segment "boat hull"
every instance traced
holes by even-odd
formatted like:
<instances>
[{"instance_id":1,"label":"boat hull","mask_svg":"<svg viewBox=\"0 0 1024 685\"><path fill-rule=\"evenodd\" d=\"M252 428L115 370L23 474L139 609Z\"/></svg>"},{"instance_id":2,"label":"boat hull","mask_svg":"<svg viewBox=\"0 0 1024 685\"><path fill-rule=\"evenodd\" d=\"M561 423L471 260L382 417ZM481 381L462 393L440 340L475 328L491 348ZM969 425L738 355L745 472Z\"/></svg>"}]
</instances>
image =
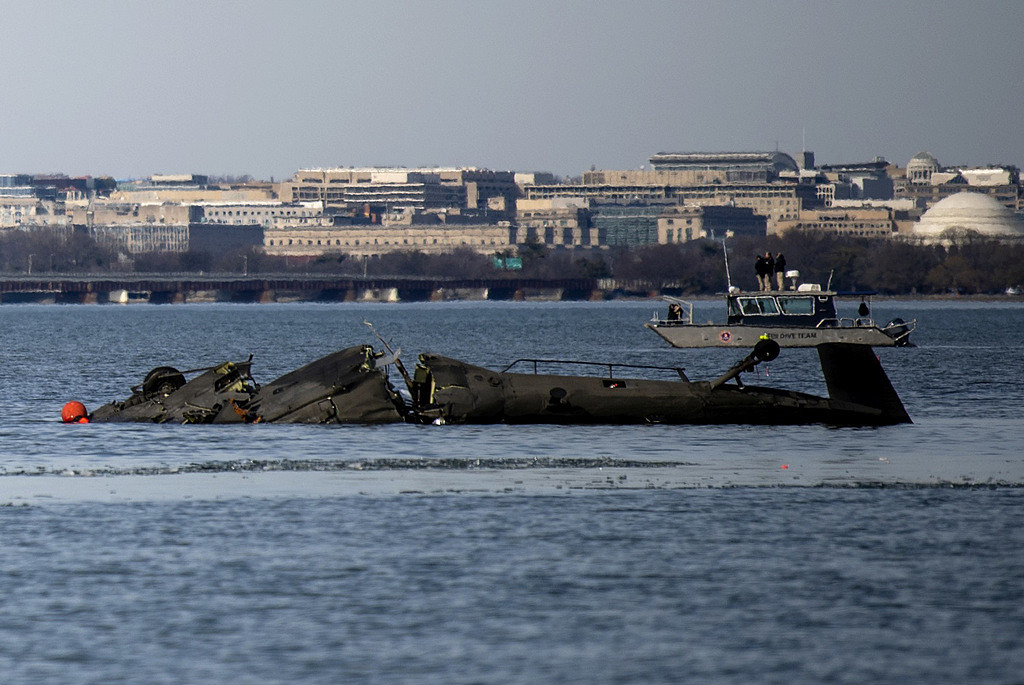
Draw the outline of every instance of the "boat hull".
<instances>
[{"instance_id":1,"label":"boat hull","mask_svg":"<svg viewBox=\"0 0 1024 685\"><path fill-rule=\"evenodd\" d=\"M880 347L897 346L897 340L884 332L876 326L814 328L713 324L668 323L660 322L644 324L673 346L679 348L707 348L712 347L735 348L752 348L759 340L767 338L774 340L782 347L815 347L824 343L850 343Z\"/></svg>"}]
</instances>

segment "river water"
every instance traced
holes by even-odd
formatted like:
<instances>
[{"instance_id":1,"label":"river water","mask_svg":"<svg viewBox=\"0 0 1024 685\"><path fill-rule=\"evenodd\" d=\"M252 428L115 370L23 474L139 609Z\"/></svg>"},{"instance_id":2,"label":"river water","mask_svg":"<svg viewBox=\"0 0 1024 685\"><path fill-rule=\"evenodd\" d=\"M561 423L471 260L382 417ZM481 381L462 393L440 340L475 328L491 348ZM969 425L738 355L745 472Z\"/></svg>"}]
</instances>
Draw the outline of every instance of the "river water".
<instances>
[{"instance_id":1,"label":"river water","mask_svg":"<svg viewBox=\"0 0 1024 685\"><path fill-rule=\"evenodd\" d=\"M451 303L1 307L0 508L5 543L0 563L0 665L6 682L485 682L651 683L670 682L1023 682L1024 644L1024 422L1020 420L1024 307L1018 303L877 301L875 319L918 318L915 349L876 349L914 424L880 428L700 426L174 426L58 423L63 402L77 398L91 408L121 397L154 366L199 367L254 354L253 375L262 383L336 348L375 341L363 320L370 320L411 366L418 352L432 351L498 369L517 357L574 358L684 367L690 379L714 379L743 354L735 350L674 350L641 326L659 303L621 300L607 303ZM826 394L814 350L786 350L746 381ZM720 318L721 302L697 302L695 320Z\"/></svg>"}]
</instances>

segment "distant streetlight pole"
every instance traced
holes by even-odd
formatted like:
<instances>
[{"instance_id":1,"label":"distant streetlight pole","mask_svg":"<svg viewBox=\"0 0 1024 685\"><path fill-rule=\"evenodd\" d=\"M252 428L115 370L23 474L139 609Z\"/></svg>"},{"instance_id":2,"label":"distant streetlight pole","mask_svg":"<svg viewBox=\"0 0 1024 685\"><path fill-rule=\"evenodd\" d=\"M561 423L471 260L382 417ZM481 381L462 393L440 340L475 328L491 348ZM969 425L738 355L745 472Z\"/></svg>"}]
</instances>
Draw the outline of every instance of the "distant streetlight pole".
<instances>
[{"instance_id":1,"label":"distant streetlight pole","mask_svg":"<svg viewBox=\"0 0 1024 685\"><path fill-rule=\"evenodd\" d=\"M30 274L32 273L32 266L34 254L29 254L28 259L28 266L27 273Z\"/></svg>"},{"instance_id":2,"label":"distant streetlight pole","mask_svg":"<svg viewBox=\"0 0 1024 685\"><path fill-rule=\"evenodd\" d=\"M247 255L243 255L243 275L247 275Z\"/></svg>"}]
</instances>

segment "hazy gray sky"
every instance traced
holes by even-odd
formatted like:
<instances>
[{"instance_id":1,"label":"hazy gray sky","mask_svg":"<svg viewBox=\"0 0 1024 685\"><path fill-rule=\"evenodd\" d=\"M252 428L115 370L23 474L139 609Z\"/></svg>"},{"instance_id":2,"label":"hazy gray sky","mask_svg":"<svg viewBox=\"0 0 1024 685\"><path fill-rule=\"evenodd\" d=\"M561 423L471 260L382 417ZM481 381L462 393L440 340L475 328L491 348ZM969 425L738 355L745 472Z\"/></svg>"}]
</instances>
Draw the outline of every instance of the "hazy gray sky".
<instances>
[{"instance_id":1,"label":"hazy gray sky","mask_svg":"<svg viewBox=\"0 0 1024 685\"><path fill-rule=\"evenodd\" d=\"M245 174L281 178L307 166L464 165L576 175L586 168L637 168L657 151L781 150L795 155L806 144L820 163L867 161L878 155L903 165L918 151L929 150L944 164L1024 163L1024 1L681 1L503 2L281 1L0 2L0 93L0 171L136 177L157 173Z\"/></svg>"}]
</instances>

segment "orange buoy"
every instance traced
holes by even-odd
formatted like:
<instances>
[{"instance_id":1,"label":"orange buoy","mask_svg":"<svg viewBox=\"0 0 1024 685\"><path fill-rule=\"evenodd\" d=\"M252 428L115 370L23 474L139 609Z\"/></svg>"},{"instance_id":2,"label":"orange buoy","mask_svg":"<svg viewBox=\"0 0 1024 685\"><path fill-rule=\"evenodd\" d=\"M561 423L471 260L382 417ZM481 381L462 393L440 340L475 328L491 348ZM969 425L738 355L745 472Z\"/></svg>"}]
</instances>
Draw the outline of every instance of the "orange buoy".
<instances>
[{"instance_id":1,"label":"orange buoy","mask_svg":"<svg viewBox=\"0 0 1024 685\"><path fill-rule=\"evenodd\" d=\"M63 423L88 423L88 413L83 403L76 401L72 401L65 404L62 410L61 419Z\"/></svg>"}]
</instances>

